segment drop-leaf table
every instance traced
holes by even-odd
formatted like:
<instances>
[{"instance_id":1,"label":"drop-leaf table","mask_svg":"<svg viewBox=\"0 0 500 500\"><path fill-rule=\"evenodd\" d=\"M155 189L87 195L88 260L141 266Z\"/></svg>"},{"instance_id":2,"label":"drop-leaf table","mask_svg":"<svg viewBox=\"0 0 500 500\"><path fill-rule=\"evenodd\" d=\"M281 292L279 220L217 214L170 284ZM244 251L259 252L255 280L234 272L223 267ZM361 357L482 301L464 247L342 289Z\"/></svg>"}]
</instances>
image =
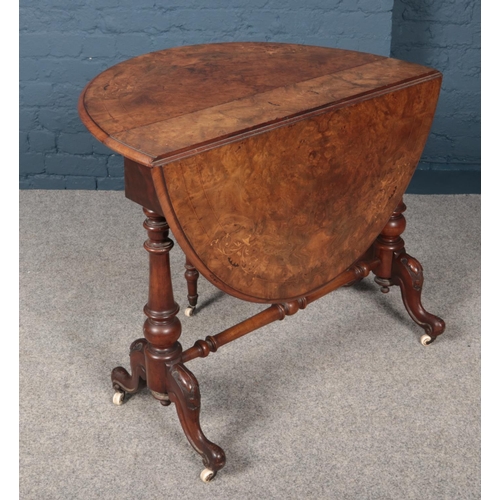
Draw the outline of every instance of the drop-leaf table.
<instances>
[{"instance_id":1,"label":"drop-leaf table","mask_svg":"<svg viewBox=\"0 0 500 500\"><path fill-rule=\"evenodd\" d=\"M413 320L425 330L420 343L428 345L445 330L444 321L424 310L421 301L423 277L421 264L407 253L401 235L405 228L403 196L419 160L431 126L441 85L441 74L434 69L371 54L329 48L275 43L224 43L173 48L143 55L113 66L93 79L82 92L79 103L80 117L92 135L124 157L125 195L143 207L148 238L144 245L149 254L149 291L143 335L130 346L131 373L119 366L112 371L115 404L121 404L126 396L147 385L153 396L166 406L173 402L185 434L206 465L201 478L208 483L225 464L224 450L207 439L200 428L200 392L197 380L186 364L191 360L217 351L220 347L274 321L284 319L337 288L355 283L372 273L384 293L393 285L399 286L406 309ZM197 303L197 281L200 273L222 291L244 300L271 304L261 312L184 350L179 342L181 326L172 288L169 252L173 245L169 228L185 254L188 301L186 316L193 314Z\"/></svg>"}]
</instances>

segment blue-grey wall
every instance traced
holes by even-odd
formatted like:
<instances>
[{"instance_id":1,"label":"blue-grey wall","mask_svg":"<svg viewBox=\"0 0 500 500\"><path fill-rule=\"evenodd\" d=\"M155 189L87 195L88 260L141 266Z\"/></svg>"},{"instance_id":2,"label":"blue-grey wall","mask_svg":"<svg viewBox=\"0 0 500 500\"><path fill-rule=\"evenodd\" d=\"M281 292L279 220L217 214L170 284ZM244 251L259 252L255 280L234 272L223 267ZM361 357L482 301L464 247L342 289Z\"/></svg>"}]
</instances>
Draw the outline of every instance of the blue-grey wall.
<instances>
[{"instance_id":1,"label":"blue-grey wall","mask_svg":"<svg viewBox=\"0 0 500 500\"><path fill-rule=\"evenodd\" d=\"M469 128L476 134L478 115L477 103L479 37L475 34L471 45L468 38L478 27L478 1L445 0L435 4L429 0L396 0L393 19L393 0L51 0L20 0L20 184L22 188L61 189L120 189L124 186L122 160L93 138L80 123L76 109L79 94L89 80L111 65L146 52L182 45L223 41L266 41L289 42L345 48L387 55L391 53L391 33L394 33L392 48L394 56L433 65L445 72L445 86L432 139L423 158L428 163L452 165L476 165L478 160L476 135L470 135ZM458 114L460 126L451 118ZM437 23L437 29L429 31Z\"/></svg>"},{"instance_id":2,"label":"blue-grey wall","mask_svg":"<svg viewBox=\"0 0 500 500\"><path fill-rule=\"evenodd\" d=\"M480 0L395 0L393 12L393 26L391 48L391 56L436 68L443 73L443 81L441 93L433 125L419 168L434 170L478 170L480 166Z\"/></svg>"}]
</instances>

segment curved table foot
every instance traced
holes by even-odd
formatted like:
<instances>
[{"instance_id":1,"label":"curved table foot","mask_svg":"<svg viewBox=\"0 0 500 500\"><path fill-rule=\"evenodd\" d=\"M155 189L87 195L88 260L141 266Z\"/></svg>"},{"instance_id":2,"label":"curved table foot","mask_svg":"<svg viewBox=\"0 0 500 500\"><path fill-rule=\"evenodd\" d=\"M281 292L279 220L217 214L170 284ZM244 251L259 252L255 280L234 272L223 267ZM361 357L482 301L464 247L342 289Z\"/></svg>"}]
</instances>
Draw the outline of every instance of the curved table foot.
<instances>
[{"instance_id":1,"label":"curved table foot","mask_svg":"<svg viewBox=\"0 0 500 500\"><path fill-rule=\"evenodd\" d=\"M171 401L175 403L178 416L185 434L190 443L193 447L202 457L204 465L206 468L202 473L201 477L204 482L208 482L214 477L216 472L224 467L226 461L224 452L220 447L208 440L202 431L199 421L201 400L199 386L198 382L193 373L189 370L181 363L175 363L168 372L168 390Z\"/></svg>"},{"instance_id":2,"label":"curved table foot","mask_svg":"<svg viewBox=\"0 0 500 500\"><path fill-rule=\"evenodd\" d=\"M406 226L406 221L403 213L407 208L401 199L391 217L372 247L374 257L379 259L380 263L374 271L376 283L380 284L382 292L387 293L390 286L396 285L400 287L403 301L407 311L412 319L426 331L420 340L423 345L428 345L434 341L436 337L444 332L445 324L442 319L426 311L422 305L421 300L422 287L424 279L422 267L418 260L406 253L404 241L401 236Z\"/></svg>"},{"instance_id":3,"label":"curved table foot","mask_svg":"<svg viewBox=\"0 0 500 500\"><path fill-rule=\"evenodd\" d=\"M144 350L147 343L146 339L142 338L133 342L130 347L130 357L131 373L130 375L124 367L117 367L112 370L111 377L112 383L115 393L113 400L114 404L121 405L124 401L124 397L125 393L133 394L137 392L145 386L146 376Z\"/></svg>"},{"instance_id":4,"label":"curved table foot","mask_svg":"<svg viewBox=\"0 0 500 500\"><path fill-rule=\"evenodd\" d=\"M425 330L426 334L421 339L422 345L427 345L433 342L437 336L443 333L445 329L445 322L440 318L426 311L422 305L421 300L422 287L424 279L422 266L417 260L405 252L403 252L394 258L393 265L392 282L400 287L402 298L407 311L412 319Z\"/></svg>"}]
</instances>

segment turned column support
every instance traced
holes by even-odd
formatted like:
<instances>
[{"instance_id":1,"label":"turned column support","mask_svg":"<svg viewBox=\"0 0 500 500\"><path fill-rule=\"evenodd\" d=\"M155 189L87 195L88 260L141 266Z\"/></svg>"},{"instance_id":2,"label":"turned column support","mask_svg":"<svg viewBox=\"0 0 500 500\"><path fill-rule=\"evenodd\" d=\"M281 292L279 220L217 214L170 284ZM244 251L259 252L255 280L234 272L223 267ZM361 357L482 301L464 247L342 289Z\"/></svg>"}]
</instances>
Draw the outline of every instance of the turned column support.
<instances>
[{"instance_id":1,"label":"turned column support","mask_svg":"<svg viewBox=\"0 0 500 500\"><path fill-rule=\"evenodd\" d=\"M380 260L380 264L374 271L376 276L375 281L381 286L381 290L384 294L389 292L389 286L393 286L392 279L392 274L394 255L399 253L404 250L404 242L401 236L406 227L406 220L403 214L407 207L401 200L398 204L385 227L377 238L373 246L375 254Z\"/></svg>"},{"instance_id":2,"label":"turned column support","mask_svg":"<svg viewBox=\"0 0 500 500\"><path fill-rule=\"evenodd\" d=\"M169 253L173 246L173 242L169 237L169 227L164 217L144 207L144 212L147 217L143 225L149 235L144 245L149 255L149 286L148 301L144 308L146 318L143 328L144 338L132 343L130 354L132 373L130 374L122 367L115 368L112 373L113 385L116 391L114 399L115 404L121 404L125 393L136 392L144 379L152 394L162 405L166 406L173 402L186 437L197 452L201 454L206 469L202 473L202 479L207 482L225 465L225 454L221 448L207 439L201 429L199 419L200 415L201 399L198 381L192 373L182 364L182 347L178 341L182 330L181 323L177 316L180 308L174 299L171 276Z\"/></svg>"},{"instance_id":3,"label":"turned column support","mask_svg":"<svg viewBox=\"0 0 500 500\"><path fill-rule=\"evenodd\" d=\"M182 351L181 346L178 342L182 330L181 323L177 316L180 308L174 299L171 278L169 253L173 246L173 242L169 237L169 227L164 217L144 207L144 212L147 217L143 224L148 234L148 238L143 245L149 254L149 290L148 301L144 308L144 312L147 317L144 323L143 330L144 336L148 342L145 351L145 356L148 387L155 397L168 394L164 362L172 362L179 358ZM164 396L160 396L160 400L165 401Z\"/></svg>"}]
</instances>

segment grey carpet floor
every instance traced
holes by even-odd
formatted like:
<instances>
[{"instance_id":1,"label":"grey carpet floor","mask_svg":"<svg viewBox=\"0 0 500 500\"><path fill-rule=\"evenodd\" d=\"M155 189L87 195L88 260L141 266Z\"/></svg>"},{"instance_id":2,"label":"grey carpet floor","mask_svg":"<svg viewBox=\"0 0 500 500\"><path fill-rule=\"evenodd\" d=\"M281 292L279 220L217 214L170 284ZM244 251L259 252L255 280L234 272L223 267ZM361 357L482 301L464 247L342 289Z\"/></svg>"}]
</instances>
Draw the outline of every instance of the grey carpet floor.
<instances>
[{"instance_id":1,"label":"grey carpet floor","mask_svg":"<svg viewBox=\"0 0 500 500\"><path fill-rule=\"evenodd\" d=\"M20 490L22 499L323 499L480 499L480 197L475 195L439 196L407 196L407 250L424 264L424 306L447 321L447 332L426 349L417 342L422 332L407 316L397 289L384 296L370 277L354 287L338 290L290 318L268 326L189 364L200 382L202 397L202 425L207 436L226 450L227 465L210 485L200 482L201 460L185 439L173 407L163 407L144 390L121 407L113 406L110 372L117 365L128 367L128 345L142 334L142 308L147 296L147 254L142 247L145 235L142 210L118 192L64 191L21 191L20 318ZM192 319L182 316L183 332L181 340L185 348L261 310L263 306L240 301L222 293L200 277L200 308ZM183 308L186 304L182 253L177 246L172 251L175 296Z\"/></svg>"}]
</instances>

